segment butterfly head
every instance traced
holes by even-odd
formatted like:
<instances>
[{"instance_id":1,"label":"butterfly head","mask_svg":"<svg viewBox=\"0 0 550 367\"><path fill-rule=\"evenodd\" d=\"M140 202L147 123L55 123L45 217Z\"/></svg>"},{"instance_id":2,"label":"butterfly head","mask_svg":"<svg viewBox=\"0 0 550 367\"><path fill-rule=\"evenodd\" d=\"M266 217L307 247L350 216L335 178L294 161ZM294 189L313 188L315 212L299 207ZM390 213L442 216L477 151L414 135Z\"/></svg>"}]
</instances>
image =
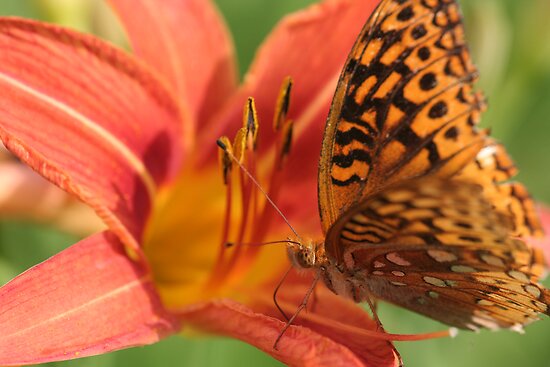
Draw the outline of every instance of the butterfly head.
<instances>
[{"instance_id":1,"label":"butterfly head","mask_svg":"<svg viewBox=\"0 0 550 367\"><path fill-rule=\"evenodd\" d=\"M321 241L315 241L311 239L308 239L304 241L287 241L287 252L292 265L299 269L304 269L320 267L326 262L326 257L324 247L324 243Z\"/></svg>"}]
</instances>

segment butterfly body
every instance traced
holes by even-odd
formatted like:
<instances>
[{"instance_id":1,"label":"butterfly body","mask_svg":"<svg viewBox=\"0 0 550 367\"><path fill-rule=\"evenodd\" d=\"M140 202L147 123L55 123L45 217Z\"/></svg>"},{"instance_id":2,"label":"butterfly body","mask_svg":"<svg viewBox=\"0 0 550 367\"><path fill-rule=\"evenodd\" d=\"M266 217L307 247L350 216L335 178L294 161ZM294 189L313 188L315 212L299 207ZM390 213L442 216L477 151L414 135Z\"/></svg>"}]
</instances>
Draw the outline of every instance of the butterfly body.
<instances>
[{"instance_id":1,"label":"butterfly body","mask_svg":"<svg viewBox=\"0 0 550 367\"><path fill-rule=\"evenodd\" d=\"M537 319L540 313L549 313L550 293L538 283L546 266L541 251L527 244L524 238L542 234L532 200L522 184L511 181L517 170L502 147L475 126L485 105L481 93L472 91L477 71L470 60L458 5L455 0L383 0L363 28L344 66L335 94L325 130L319 166L319 208L325 241L288 245L289 258L298 268L313 268L333 292L360 302L374 298L385 300L453 326L471 330L509 328L516 330Z\"/></svg>"}]
</instances>

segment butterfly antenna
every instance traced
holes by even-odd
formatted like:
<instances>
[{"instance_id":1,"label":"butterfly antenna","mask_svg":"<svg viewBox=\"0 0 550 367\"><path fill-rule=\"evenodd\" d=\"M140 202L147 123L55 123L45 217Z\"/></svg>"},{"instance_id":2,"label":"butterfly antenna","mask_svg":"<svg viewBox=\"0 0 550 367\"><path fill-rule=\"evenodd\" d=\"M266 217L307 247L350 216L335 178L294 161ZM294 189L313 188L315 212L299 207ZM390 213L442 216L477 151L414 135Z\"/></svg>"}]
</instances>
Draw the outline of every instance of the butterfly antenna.
<instances>
[{"instance_id":1,"label":"butterfly antenna","mask_svg":"<svg viewBox=\"0 0 550 367\"><path fill-rule=\"evenodd\" d=\"M298 245L302 244L301 243L297 241L289 240L291 239L287 239L285 240L278 240L265 242L247 243L239 243L239 245L244 246L262 246L274 244L286 244L290 243ZM232 242L227 242L223 245L227 248L233 247L236 244Z\"/></svg>"},{"instance_id":2,"label":"butterfly antenna","mask_svg":"<svg viewBox=\"0 0 550 367\"><path fill-rule=\"evenodd\" d=\"M302 238L292 226L286 217L269 196L267 193L253 176L245 167L229 150L225 144L220 138L216 142L219 147L225 152L230 159L236 163L239 167L249 178L260 191L266 199L282 218L290 229L299 240L300 242L304 242Z\"/></svg>"}]
</instances>

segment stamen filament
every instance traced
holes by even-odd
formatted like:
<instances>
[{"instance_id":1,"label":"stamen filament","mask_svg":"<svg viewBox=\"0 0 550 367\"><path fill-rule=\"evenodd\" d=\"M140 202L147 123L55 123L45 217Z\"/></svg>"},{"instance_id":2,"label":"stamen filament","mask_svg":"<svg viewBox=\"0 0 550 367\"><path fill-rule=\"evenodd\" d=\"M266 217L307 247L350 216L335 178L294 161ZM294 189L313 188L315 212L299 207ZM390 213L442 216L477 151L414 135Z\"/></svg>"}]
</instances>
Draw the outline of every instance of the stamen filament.
<instances>
[{"instance_id":1,"label":"stamen filament","mask_svg":"<svg viewBox=\"0 0 550 367\"><path fill-rule=\"evenodd\" d=\"M220 241L221 245L219 248L218 253L213 270L207 284L207 288L213 288L219 285L222 272L222 266L227 248L225 245L229 239L229 233L231 225L233 194L233 185L231 165L232 161L226 163L225 158L229 156L229 149L232 149L231 144L227 138L222 138L218 140L218 145L223 148L223 153L224 155L220 160L223 167L223 177L226 188L225 212Z\"/></svg>"},{"instance_id":2,"label":"stamen filament","mask_svg":"<svg viewBox=\"0 0 550 367\"><path fill-rule=\"evenodd\" d=\"M300 236L297 232L292 226L284 215L267 193L261 186L257 181L245 167L239 162L236 159L229 151L229 156L230 156L240 168L251 180L254 184L261 192L269 203L277 212L283 219L288 226L294 234L299 240L302 240Z\"/></svg>"},{"instance_id":3,"label":"stamen filament","mask_svg":"<svg viewBox=\"0 0 550 367\"><path fill-rule=\"evenodd\" d=\"M222 283L231 283L245 274L253 264L260 250L260 246L248 246L243 250L243 243L261 242L267 234L271 222L278 213L300 241L300 237L274 202L273 198L277 197L282 186L283 179L282 170L286 155L289 150L292 133L292 122L286 118L289 106L290 91L292 86L292 80L288 77L283 83L274 115L274 126L279 136L275 143L276 155L269 173L267 193L256 180L257 172L257 163L256 150L257 136L259 127L257 113L253 98L248 99L243 112L243 126L237 133L233 144L225 137L221 138L217 143L224 153L223 157L231 161L229 166L236 165L240 168L239 175L230 177L229 181L238 177L240 189L240 210L236 235L232 243L236 246L226 246L229 240L232 209L232 200L228 199L226 203L226 217L223 225L221 248L211 277L207 286L216 286ZM237 194L228 189L226 193L230 196ZM234 247L229 254L226 250L230 247Z\"/></svg>"},{"instance_id":4,"label":"stamen filament","mask_svg":"<svg viewBox=\"0 0 550 367\"><path fill-rule=\"evenodd\" d=\"M298 320L304 320L336 330L340 330L360 336L385 340L390 341L417 341L440 338L451 337L456 336L456 329L452 328L445 330L428 333L414 334L394 334L379 330L375 331L357 327L332 319L328 319L325 317L312 313L302 312L298 318ZM281 309L289 313L297 307L288 302L278 300L278 304ZM267 302L267 298L262 301Z\"/></svg>"},{"instance_id":5,"label":"stamen filament","mask_svg":"<svg viewBox=\"0 0 550 367\"><path fill-rule=\"evenodd\" d=\"M391 341L417 341L448 337L452 337L456 329L450 328L450 329L427 333L415 334L395 334L382 331L374 331L360 328L353 326L331 319L327 319L317 315L309 313L305 313L299 316L306 320L314 322L318 324L346 331L358 335Z\"/></svg>"},{"instance_id":6,"label":"stamen filament","mask_svg":"<svg viewBox=\"0 0 550 367\"><path fill-rule=\"evenodd\" d=\"M243 194L242 209L243 210L236 243L237 245L225 267L225 271L228 281L235 279L248 270L248 266L243 266L241 263L243 258L247 259L247 256L242 256L242 248L241 243L243 243L246 235L249 228L255 228L254 223L257 214L257 191L250 180L248 175L241 170L239 175ZM247 158L246 162L248 162L250 175L254 175L256 171L256 163L253 136L249 134L246 144L246 150Z\"/></svg>"}]
</instances>

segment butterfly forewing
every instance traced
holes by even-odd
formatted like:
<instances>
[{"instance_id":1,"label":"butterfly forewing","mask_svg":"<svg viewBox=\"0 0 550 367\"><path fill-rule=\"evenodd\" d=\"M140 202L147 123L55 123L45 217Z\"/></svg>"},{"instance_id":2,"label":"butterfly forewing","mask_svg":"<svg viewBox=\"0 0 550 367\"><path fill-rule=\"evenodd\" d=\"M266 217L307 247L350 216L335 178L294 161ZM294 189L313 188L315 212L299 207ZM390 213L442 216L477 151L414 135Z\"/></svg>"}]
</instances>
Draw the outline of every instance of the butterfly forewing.
<instances>
[{"instance_id":1,"label":"butterfly forewing","mask_svg":"<svg viewBox=\"0 0 550 367\"><path fill-rule=\"evenodd\" d=\"M361 200L389 185L409 178L436 172L442 176L452 175L473 159L483 144L484 133L474 129L484 104L481 95L472 92L472 85L477 75L464 41L464 32L458 7L455 1L383 0L360 34L342 72L328 119L321 154L319 176L319 203L322 222L325 232L347 210ZM334 252L330 246L326 249L330 254Z\"/></svg>"},{"instance_id":2,"label":"butterfly forewing","mask_svg":"<svg viewBox=\"0 0 550 367\"><path fill-rule=\"evenodd\" d=\"M547 312L548 292L537 283L544 267L542 254L511 235L514 223L510 216L494 210L492 204L484 198L483 189L478 185L468 182L431 177L411 180L386 189L348 211L329 231L327 239L341 243L343 262L340 267L351 286L357 302L371 296L389 301L454 326L471 329L486 328L516 328L535 320L540 312Z\"/></svg>"}]
</instances>

